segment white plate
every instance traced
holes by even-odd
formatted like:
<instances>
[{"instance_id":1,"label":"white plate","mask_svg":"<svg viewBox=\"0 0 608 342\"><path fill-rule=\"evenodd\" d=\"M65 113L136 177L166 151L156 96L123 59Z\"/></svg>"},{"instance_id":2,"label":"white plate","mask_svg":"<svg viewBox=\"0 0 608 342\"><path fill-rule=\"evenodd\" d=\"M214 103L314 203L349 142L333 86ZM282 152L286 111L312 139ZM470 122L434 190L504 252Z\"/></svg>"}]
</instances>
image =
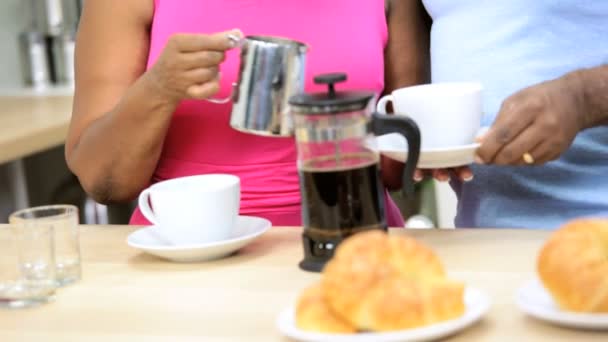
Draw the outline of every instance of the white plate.
<instances>
[{"instance_id":1,"label":"white plate","mask_svg":"<svg viewBox=\"0 0 608 342\"><path fill-rule=\"evenodd\" d=\"M527 281L518 291L516 297L516 302L520 309L531 316L544 321L565 327L587 329L608 330L608 314L601 314L581 313L566 311L559 308L552 298L549 292L545 289L539 279Z\"/></svg>"},{"instance_id":2,"label":"white plate","mask_svg":"<svg viewBox=\"0 0 608 342\"><path fill-rule=\"evenodd\" d=\"M471 325L480 319L488 310L490 306L490 299L485 293L470 287L466 287L464 298L466 308L464 314L458 318L424 327L391 332L377 333L337 334L317 333L300 330L296 325L295 320L295 307L288 308L281 312L276 322L278 328L281 333L290 338L300 341L354 342L378 342L401 341L426 341L438 339L455 333Z\"/></svg>"},{"instance_id":3,"label":"white plate","mask_svg":"<svg viewBox=\"0 0 608 342\"><path fill-rule=\"evenodd\" d=\"M264 233L272 226L270 221L262 218L249 216L238 216L236 224L237 226L231 239L209 243L178 246L169 244L154 232L155 227L151 226L140 229L130 234L127 239L128 245L153 255L166 259L179 262L191 262L211 260L226 256L240 249L251 242Z\"/></svg>"},{"instance_id":4,"label":"white plate","mask_svg":"<svg viewBox=\"0 0 608 342\"><path fill-rule=\"evenodd\" d=\"M438 148L422 150L419 157L418 168L425 169L430 169L456 167L473 164L476 149L480 146L479 142L466 145L444 148ZM408 150L407 143L404 137L396 133L392 133L376 137L377 149L384 155L392 159L402 162L407 161Z\"/></svg>"}]
</instances>

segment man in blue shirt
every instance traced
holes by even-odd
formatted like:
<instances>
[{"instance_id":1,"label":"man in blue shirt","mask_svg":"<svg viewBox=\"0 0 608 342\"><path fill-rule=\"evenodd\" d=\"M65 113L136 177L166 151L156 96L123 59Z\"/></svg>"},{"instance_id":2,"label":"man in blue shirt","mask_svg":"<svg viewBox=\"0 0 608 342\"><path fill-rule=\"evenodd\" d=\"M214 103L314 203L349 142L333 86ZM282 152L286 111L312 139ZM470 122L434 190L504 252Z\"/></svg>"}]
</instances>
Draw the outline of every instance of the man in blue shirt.
<instances>
[{"instance_id":1,"label":"man in blue shirt","mask_svg":"<svg viewBox=\"0 0 608 342\"><path fill-rule=\"evenodd\" d=\"M482 0L406 0L410 3L409 29L417 38L412 38L415 51L404 58L403 63L415 71L425 67L424 58L430 50L430 77L432 82L462 81L478 81L484 85L484 116L482 124L490 128L477 152L477 163L471 166L473 178L468 169L457 170L461 178L451 180L459 200L456 227L499 227L554 228L575 217L608 216L608 1L570 0L516 0L504 1ZM447 179L447 170L434 170L437 179ZM427 13L433 21L421 19Z\"/></svg>"}]
</instances>

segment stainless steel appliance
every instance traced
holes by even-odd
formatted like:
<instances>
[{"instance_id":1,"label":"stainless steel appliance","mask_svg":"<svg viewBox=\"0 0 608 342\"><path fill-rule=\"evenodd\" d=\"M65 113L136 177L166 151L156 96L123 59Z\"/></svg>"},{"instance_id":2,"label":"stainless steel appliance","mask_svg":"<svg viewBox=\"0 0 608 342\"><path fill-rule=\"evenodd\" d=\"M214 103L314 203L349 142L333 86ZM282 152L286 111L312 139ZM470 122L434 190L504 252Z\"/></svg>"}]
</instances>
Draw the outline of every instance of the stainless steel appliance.
<instances>
[{"instance_id":1,"label":"stainless steel appliance","mask_svg":"<svg viewBox=\"0 0 608 342\"><path fill-rule=\"evenodd\" d=\"M249 36L242 39L230 36L241 47L238 82L233 85L231 97L227 99L207 99L211 102L220 103L233 102L230 123L231 127L240 131L260 135L282 137L288 137L293 135L293 123L288 112L288 100L292 95L302 92L304 88L304 77L307 46L302 43L285 38L265 36Z\"/></svg>"},{"instance_id":2,"label":"stainless steel appliance","mask_svg":"<svg viewBox=\"0 0 608 342\"><path fill-rule=\"evenodd\" d=\"M23 80L24 84L36 88L43 88L51 85L51 68L47 52L47 42L43 33L38 31L28 30L21 33L19 37L19 46Z\"/></svg>"}]
</instances>

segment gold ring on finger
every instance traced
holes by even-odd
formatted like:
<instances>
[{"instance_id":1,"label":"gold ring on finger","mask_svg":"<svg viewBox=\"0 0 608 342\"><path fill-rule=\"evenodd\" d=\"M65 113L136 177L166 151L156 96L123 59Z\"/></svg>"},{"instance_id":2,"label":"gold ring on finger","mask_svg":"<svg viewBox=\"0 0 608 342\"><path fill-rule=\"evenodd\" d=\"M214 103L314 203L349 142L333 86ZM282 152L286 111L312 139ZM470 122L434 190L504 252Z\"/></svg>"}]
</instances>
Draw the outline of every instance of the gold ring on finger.
<instances>
[{"instance_id":1,"label":"gold ring on finger","mask_svg":"<svg viewBox=\"0 0 608 342\"><path fill-rule=\"evenodd\" d=\"M534 164L535 162L535 160L533 156L528 152L527 152L523 154L522 158L526 164Z\"/></svg>"}]
</instances>

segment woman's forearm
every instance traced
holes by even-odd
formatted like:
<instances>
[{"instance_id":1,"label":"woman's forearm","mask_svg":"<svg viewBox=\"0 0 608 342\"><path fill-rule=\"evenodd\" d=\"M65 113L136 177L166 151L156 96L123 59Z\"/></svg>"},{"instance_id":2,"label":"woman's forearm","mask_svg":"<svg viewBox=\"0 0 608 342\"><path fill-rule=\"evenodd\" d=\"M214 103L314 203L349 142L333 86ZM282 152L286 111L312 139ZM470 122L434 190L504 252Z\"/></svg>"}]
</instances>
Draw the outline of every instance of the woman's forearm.
<instances>
[{"instance_id":1,"label":"woman's forearm","mask_svg":"<svg viewBox=\"0 0 608 342\"><path fill-rule=\"evenodd\" d=\"M127 201L135 197L148 183L156 167L172 114L178 104L174 101L165 98L148 75L144 74L131 86L113 109L88 125L77 140L66 153L69 167L78 176L83 187L96 200L102 203ZM75 107L75 111L88 109Z\"/></svg>"},{"instance_id":2,"label":"woman's forearm","mask_svg":"<svg viewBox=\"0 0 608 342\"><path fill-rule=\"evenodd\" d=\"M216 94L220 89L219 66L225 58L225 51L235 47L228 35L241 35L240 31L233 30L211 34L173 34L168 38L159 54L152 56L150 52L151 41L150 35L154 11L154 2L150 0L105 0L86 2L79 25L75 55L76 87L72 119L66 142L66 160L73 173L77 175L84 189L99 202L121 202L133 199L150 181L158 162L173 113L182 99L205 99ZM154 57L154 63L148 69L150 57Z\"/></svg>"}]
</instances>

